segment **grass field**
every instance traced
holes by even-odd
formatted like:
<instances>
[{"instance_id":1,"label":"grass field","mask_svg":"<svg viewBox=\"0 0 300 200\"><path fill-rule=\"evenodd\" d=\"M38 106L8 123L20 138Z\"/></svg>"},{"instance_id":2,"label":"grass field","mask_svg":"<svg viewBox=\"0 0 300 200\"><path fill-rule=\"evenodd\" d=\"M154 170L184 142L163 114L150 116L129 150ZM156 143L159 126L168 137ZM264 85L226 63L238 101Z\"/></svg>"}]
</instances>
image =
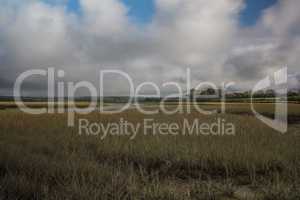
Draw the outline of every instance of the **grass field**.
<instances>
[{"instance_id":1,"label":"grass field","mask_svg":"<svg viewBox=\"0 0 300 200\"><path fill-rule=\"evenodd\" d=\"M155 121L168 123L175 122L182 125L182 119L191 121L198 118L201 122L214 123L218 117L234 124L236 128L236 135L232 136L176 135L155 135L139 132L135 139L131 140L126 136L110 136L103 140L96 136L78 134L78 127L72 128L67 127L67 114L47 114L36 116L22 113L16 109L7 109L0 111L0 199L144 199L188 199L211 200L216 199L231 200L238 199L295 200L300 198L300 104L289 104L289 128L287 134L282 134L270 128L262 123L252 115L248 104L227 104L227 114L203 115L195 111L190 114L174 114L170 116L162 113L151 116L146 116L132 109L119 114L110 114L92 113L86 116L76 116L105 124L112 122L117 122L122 118L136 124L147 118L154 118ZM273 115L274 104L257 104L254 108L266 115ZM207 104L202 106L207 109L219 108L218 104Z\"/></svg>"}]
</instances>

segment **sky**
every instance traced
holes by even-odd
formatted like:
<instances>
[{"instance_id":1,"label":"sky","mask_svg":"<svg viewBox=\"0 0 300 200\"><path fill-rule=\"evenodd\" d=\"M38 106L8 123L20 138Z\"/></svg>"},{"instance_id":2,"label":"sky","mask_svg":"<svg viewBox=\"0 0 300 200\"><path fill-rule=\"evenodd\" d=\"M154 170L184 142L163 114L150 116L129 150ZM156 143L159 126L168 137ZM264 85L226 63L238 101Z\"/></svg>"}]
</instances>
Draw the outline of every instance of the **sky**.
<instances>
[{"instance_id":1,"label":"sky","mask_svg":"<svg viewBox=\"0 0 300 200\"><path fill-rule=\"evenodd\" d=\"M262 15L264 10L272 6L278 2L278 0L247 0L245 3L245 8L241 11L240 16L240 24L244 26L251 26L256 24L256 23Z\"/></svg>"},{"instance_id":2,"label":"sky","mask_svg":"<svg viewBox=\"0 0 300 200\"><path fill-rule=\"evenodd\" d=\"M129 8L129 14L136 22L141 23L149 23L154 15L155 11L155 4L153 0L142 1L140 0L122 0L122 2L126 4Z\"/></svg>"},{"instance_id":3,"label":"sky","mask_svg":"<svg viewBox=\"0 0 300 200\"><path fill-rule=\"evenodd\" d=\"M145 24L150 22L155 14L155 4L154 0L121 0L124 4L128 6L129 10L128 15L136 22L141 24ZM255 24L261 15L264 10L271 6L275 4L279 0L246 0L244 9L241 10L240 15L240 24L244 26L251 26ZM66 4L69 11L77 13L81 12L79 0L68 0ZM57 3L57 1L49 0L43 0L52 5Z\"/></svg>"},{"instance_id":4,"label":"sky","mask_svg":"<svg viewBox=\"0 0 300 200\"><path fill-rule=\"evenodd\" d=\"M299 88L300 40L300 15L298 11L300 0L145 0L37 0L0 0L0 95L11 95L13 86L16 79L22 72L33 69L45 69L52 67L58 70L64 70L66 75L62 81L88 81L96 85L99 81L99 70L110 69L122 70L130 75L136 84L148 81L161 85L168 80L179 83L182 87L186 87L186 69L190 67L192 87L204 81L210 81L218 84L222 82L237 82L236 87L242 89L251 89L257 81L285 66L289 68L289 87L294 88ZM24 95L44 94L46 90L46 81L41 77L33 77L24 83ZM107 88L107 95L117 95L127 93L128 87L120 77L116 78L111 77L106 80Z\"/></svg>"}]
</instances>

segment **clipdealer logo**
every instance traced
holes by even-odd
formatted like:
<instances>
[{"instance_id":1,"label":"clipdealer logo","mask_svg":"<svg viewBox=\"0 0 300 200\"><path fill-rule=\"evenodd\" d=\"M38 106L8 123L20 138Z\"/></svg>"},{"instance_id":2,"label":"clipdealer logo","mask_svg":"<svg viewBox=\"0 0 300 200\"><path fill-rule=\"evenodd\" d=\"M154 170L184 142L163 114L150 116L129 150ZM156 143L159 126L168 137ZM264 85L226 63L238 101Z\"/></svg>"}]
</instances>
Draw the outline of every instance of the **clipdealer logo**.
<instances>
[{"instance_id":1,"label":"clipdealer logo","mask_svg":"<svg viewBox=\"0 0 300 200\"><path fill-rule=\"evenodd\" d=\"M144 82L135 87L133 79L125 72L118 70L100 70L99 75L99 90L90 81L70 82L65 83L57 80L65 77L65 71L52 68L46 70L36 69L23 72L16 80L14 87L14 96L15 102L21 111L30 114L38 115L48 113L52 114L57 113L67 113L68 117L68 127L75 127L75 114L88 114L92 112L111 113L120 113L130 108L133 108L146 115L151 115L161 113L168 115L176 113L185 112L190 113L192 109L197 111L202 114L207 115L217 114L217 110L212 110L208 111L200 108L198 104L189 103L185 104L186 108L182 109L184 98L187 94L182 91L191 91L191 70L187 67L186 76L186 86L184 89L179 83L173 82L164 82L161 87L175 87L179 93L164 97L159 104L158 108L150 111L145 109L138 101L139 97L145 97L140 93L145 86L152 87L156 91L156 95L148 95L151 97L161 98L161 94L160 87L153 82ZM287 66L278 71L272 76L268 76L257 83L252 90L251 95L251 108L255 116L264 123L274 129L282 133L287 132ZM99 96L102 103L103 101L105 87L103 89L105 75L112 74L118 75L126 79L129 84L129 98L127 103L112 110L108 110L101 102L99 105ZM22 100L21 89L23 84L26 79L37 75L47 77L48 94L47 108L29 108ZM256 111L254 107L254 94L258 91L265 89L273 85L271 80L274 80L275 85L276 99L275 119L267 118ZM220 87L210 82L201 82L193 89L200 89L206 87L212 88L218 93L212 96L221 96L221 112L225 114L226 100L226 96L225 92L219 92ZM75 94L81 87L89 91L91 100L85 108L77 107L75 99ZM175 96L179 97L179 104L172 110L167 109L165 104L168 99ZM221 91L226 91L227 88L235 84L234 82L230 82L221 84ZM68 106L59 106L55 108L55 104L62 105ZM194 96L190 101L195 102ZM58 100L56 103L56 96Z\"/></svg>"},{"instance_id":2,"label":"clipdealer logo","mask_svg":"<svg viewBox=\"0 0 300 200\"><path fill-rule=\"evenodd\" d=\"M107 123L95 122L91 122L87 119L79 119L79 135L98 136L102 140L106 139L109 136L128 136L132 140L136 138L138 134L150 135L154 136L159 135L163 136L168 135L174 136L181 135L185 136L189 135L198 136L202 135L205 136L209 135L220 136L230 136L235 135L236 130L234 124L226 121L225 119L217 118L216 122L210 123L205 123L198 119L191 120L183 119L182 123L178 123L174 122L170 123L164 123L153 120L155 119L149 118L143 119L143 122L133 123L122 118L117 122Z\"/></svg>"},{"instance_id":3,"label":"clipdealer logo","mask_svg":"<svg viewBox=\"0 0 300 200\"><path fill-rule=\"evenodd\" d=\"M285 67L275 72L273 76L268 76L258 82L254 87L252 91L251 100L251 108L256 117L257 118L270 127L282 133L286 133L288 128L288 124L287 120L288 112L287 108L288 102L287 104L288 82L288 78L287 67ZM264 116L259 113L255 110L253 101L253 97L255 93L264 89L266 89L272 86L272 84L275 92L275 118L273 119Z\"/></svg>"}]
</instances>

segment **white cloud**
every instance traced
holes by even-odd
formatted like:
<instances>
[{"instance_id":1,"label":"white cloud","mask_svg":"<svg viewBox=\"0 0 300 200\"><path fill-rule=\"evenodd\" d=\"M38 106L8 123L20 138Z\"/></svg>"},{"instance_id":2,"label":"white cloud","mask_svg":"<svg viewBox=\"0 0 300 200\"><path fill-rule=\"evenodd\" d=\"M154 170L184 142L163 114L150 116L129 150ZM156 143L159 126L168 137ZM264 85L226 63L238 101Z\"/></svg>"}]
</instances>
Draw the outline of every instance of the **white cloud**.
<instances>
[{"instance_id":1,"label":"white cloud","mask_svg":"<svg viewBox=\"0 0 300 200\"><path fill-rule=\"evenodd\" d=\"M275 70L284 66L288 66L289 72L290 74L299 73L300 58L296 55L300 55L300 15L297 10L300 5L300 1L296 0L281 0L275 5L267 9L263 14L261 18L256 25L252 27L242 28L239 29L239 36L236 40L231 53L225 67L226 76L230 77L244 83L246 85L250 85L258 79L274 72Z\"/></svg>"},{"instance_id":2,"label":"white cloud","mask_svg":"<svg viewBox=\"0 0 300 200\"><path fill-rule=\"evenodd\" d=\"M129 23L127 18L127 14L128 10L124 5L117 0L80 0L81 5L84 13L85 21L87 26L84 27L86 31L99 35L103 35L120 34L126 33Z\"/></svg>"},{"instance_id":3,"label":"white cloud","mask_svg":"<svg viewBox=\"0 0 300 200\"><path fill-rule=\"evenodd\" d=\"M184 80L185 67L191 67L194 82L209 80L216 82L227 80L239 81L249 85L269 72L287 63L293 73L299 71L300 35L299 25L300 17L297 11L300 2L296 0L284 0L264 12L262 17L256 26L249 28L240 28L239 23L239 13L244 5L242 0L156 0L156 13L151 23L144 26L138 26L129 20L128 13L128 8L118 0L81 0L82 14L78 16L73 13L68 12L63 3L49 5L38 0L26 1L14 0L14 2L7 0L0 0L1 5L0 12L0 80L4 91L9 87L19 73L31 68L55 67L66 70L69 80L89 80L97 84L98 69L111 68L120 69L130 74L136 82L146 81L150 80L159 83L170 80ZM126 87L111 80L110 89L117 92L124 91Z\"/></svg>"}]
</instances>

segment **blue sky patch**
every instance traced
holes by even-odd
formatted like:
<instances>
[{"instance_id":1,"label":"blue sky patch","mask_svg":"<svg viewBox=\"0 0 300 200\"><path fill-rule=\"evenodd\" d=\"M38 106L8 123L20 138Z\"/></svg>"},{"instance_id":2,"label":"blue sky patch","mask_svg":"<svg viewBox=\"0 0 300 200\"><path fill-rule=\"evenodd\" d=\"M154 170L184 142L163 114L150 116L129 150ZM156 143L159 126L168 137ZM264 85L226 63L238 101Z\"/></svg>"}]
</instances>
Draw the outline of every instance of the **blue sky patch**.
<instances>
[{"instance_id":1,"label":"blue sky patch","mask_svg":"<svg viewBox=\"0 0 300 200\"><path fill-rule=\"evenodd\" d=\"M130 9L128 14L132 21L139 24L145 24L150 23L155 13L155 4L154 0L118 0L123 3ZM262 14L263 10L270 7L278 2L278 0L245 0L246 5L244 9L240 12L240 22L241 26L252 26L256 24ZM81 12L79 0L67 0L67 7L68 11L77 13L78 14ZM58 0L41 0L52 5L57 4Z\"/></svg>"},{"instance_id":2,"label":"blue sky patch","mask_svg":"<svg viewBox=\"0 0 300 200\"><path fill-rule=\"evenodd\" d=\"M81 11L80 3L79 0L68 0L67 7L69 11L74 12L79 14Z\"/></svg>"},{"instance_id":3,"label":"blue sky patch","mask_svg":"<svg viewBox=\"0 0 300 200\"><path fill-rule=\"evenodd\" d=\"M257 21L258 21L264 10L268 8L277 3L278 0L245 0L246 2L246 6L242 12L240 14L240 24L243 26L251 26L255 25Z\"/></svg>"},{"instance_id":4,"label":"blue sky patch","mask_svg":"<svg viewBox=\"0 0 300 200\"><path fill-rule=\"evenodd\" d=\"M129 9L129 17L135 21L142 24L149 23L152 19L152 18L155 13L155 5L154 0L121 0Z\"/></svg>"}]
</instances>

